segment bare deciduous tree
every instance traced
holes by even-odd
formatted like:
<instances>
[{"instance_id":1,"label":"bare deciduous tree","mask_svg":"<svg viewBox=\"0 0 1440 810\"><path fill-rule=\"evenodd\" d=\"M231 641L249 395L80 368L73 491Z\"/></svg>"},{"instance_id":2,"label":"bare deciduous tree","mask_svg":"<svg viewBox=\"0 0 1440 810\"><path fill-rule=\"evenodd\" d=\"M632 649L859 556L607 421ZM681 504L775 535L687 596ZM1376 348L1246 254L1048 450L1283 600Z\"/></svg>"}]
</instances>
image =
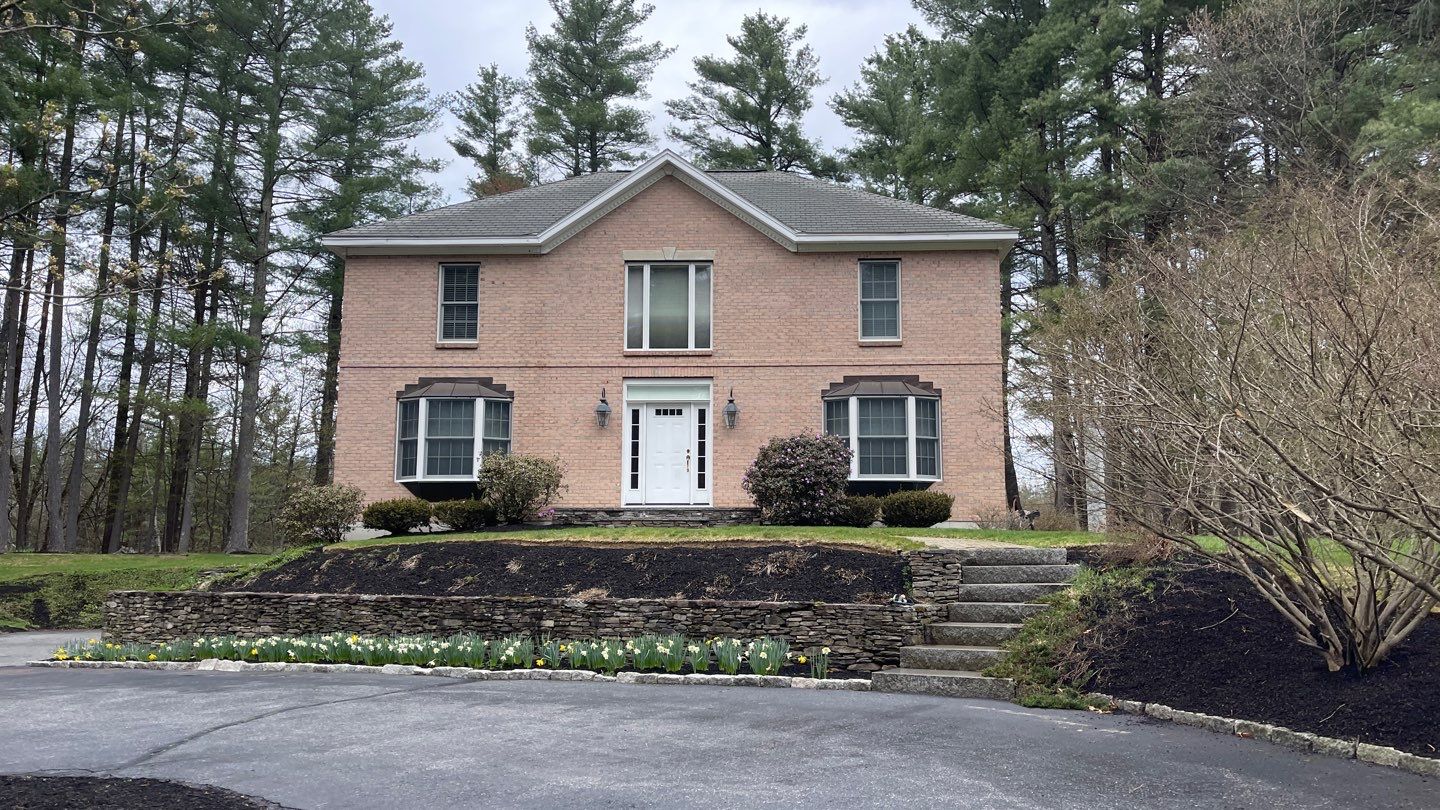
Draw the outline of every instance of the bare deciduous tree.
<instances>
[{"instance_id":1,"label":"bare deciduous tree","mask_svg":"<svg viewBox=\"0 0 1440 810\"><path fill-rule=\"evenodd\" d=\"M1279 187L1246 218L1203 230L1217 235L1182 239L1141 252L1104 287L1081 291L1060 301L1057 314L1038 335L1038 351L1064 358L1073 381L1069 396L1056 397L1045 379L1031 380L1033 410L1080 426L1091 436L1104 436L1111 475L1093 471L1089 483L1112 510L1146 530L1206 555L1246 578L1294 625L1300 641L1319 650L1330 670L1372 668L1406 638L1440 600L1440 210L1434 190L1346 189L1315 183ZM1207 551L1195 537L1219 537L1224 551Z\"/></svg>"}]
</instances>

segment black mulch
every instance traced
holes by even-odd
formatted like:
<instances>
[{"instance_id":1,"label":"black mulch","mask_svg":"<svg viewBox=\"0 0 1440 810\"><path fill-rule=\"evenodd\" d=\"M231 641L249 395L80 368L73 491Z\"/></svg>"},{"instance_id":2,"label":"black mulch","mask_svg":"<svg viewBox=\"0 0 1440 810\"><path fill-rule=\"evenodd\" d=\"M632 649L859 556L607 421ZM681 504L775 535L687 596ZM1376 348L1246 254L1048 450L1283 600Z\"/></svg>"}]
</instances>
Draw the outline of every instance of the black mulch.
<instances>
[{"instance_id":1,"label":"black mulch","mask_svg":"<svg viewBox=\"0 0 1440 810\"><path fill-rule=\"evenodd\" d=\"M1440 617L1430 616L1386 662L1365 675L1328 672L1318 652L1299 643L1290 625L1239 576L1210 567L1179 570L1172 578L1160 580L1153 603L1140 600L1133 606L1132 625L1105 633L1105 647L1087 651L1099 674L1093 689L1121 698L1158 703L1184 710L1267 723L1338 738L1389 746L1423 756L1440 756Z\"/></svg>"},{"instance_id":2,"label":"black mulch","mask_svg":"<svg viewBox=\"0 0 1440 810\"><path fill-rule=\"evenodd\" d=\"M149 810L255 810L279 807L276 804L212 786L190 785L154 779L63 776L0 775L0 793L4 807L19 810L52 810L56 808L89 808L101 810L134 810L138 808Z\"/></svg>"},{"instance_id":3,"label":"black mulch","mask_svg":"<svg viewBox=\"0 0 1440 810\"><path fill-rule=\"evenodd\" d=\"M664 598L881 603L904 591L902 558L894 552L819 545L752 544L656 545L582 543L578 544L450 541L385 546L339 551L315 551L233 588L248 591L298 593L343 593L478 596L482 595L602 598Z\"/></svg>"}]
</instances>

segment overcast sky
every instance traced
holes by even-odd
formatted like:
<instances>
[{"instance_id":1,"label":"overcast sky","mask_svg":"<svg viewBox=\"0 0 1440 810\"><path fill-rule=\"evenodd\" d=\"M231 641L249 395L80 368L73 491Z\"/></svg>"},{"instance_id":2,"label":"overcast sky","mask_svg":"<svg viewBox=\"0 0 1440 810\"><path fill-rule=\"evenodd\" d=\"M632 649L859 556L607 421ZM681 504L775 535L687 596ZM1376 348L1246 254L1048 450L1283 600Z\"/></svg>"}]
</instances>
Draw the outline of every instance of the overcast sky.
<instances>
[{"instance_id":1,"label":"overcast sky","mask_svg":"<svg viewBox=\"0 0 1440 810\"><path fill-rule=\"evenodd\" d=\"M648 87L650 98L637 102L652 113L651 131L664 145L663 130L669 121L662 102L687 94L686 83L695 78L691 59L702 54L732 55L725 37L738 31L741 17L760 9L808 26L808 41L819 56L821 72L829 81L815 92L815 104L805 120L807 133L831 150L849 143L850 133L828 106L829 98L858 79L860 62L879 47L885 35L924 21L908 0L784 0L762 3L732 3L727 0L652 0L656 10L639 32L645 41L659 40L677 50L660 65ZM437 95L456 91L472 80L478 66L494 62L510 75L523 76L528 63L524 36L527 23L546 30L555 17L544 0L371 0L374 7L392 20L395 36L403 43L408 57L424 65L429 86ZM452 202L464 198L461 190L472 169L456 156L443 139L455 122L447 114L440 130L425 137L417 146L424 156L450 161L436 179Z\"/></svg>"}]
</instances>

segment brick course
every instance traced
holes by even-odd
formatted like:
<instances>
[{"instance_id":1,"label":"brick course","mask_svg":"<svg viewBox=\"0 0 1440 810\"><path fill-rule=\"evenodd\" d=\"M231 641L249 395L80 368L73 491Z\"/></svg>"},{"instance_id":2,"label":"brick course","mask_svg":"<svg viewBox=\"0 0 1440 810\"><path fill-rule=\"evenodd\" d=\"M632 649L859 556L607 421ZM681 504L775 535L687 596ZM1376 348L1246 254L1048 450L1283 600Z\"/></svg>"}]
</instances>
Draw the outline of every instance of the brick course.
<instances>
[{"instance_id":1,"label":"brick course","mask_svg":"<svg viewBox=\"0 0 1440 810\"><path fill-rule=\"evenodd\" d=\"M561 457L568 486L559 507L612 508L620 505L623 417L620 406L624 380L648 377L708 378L713 381L716 412L732 385L742 413L738 428L713 430L713 505L727 509L752 505L739 482L759 446L772 436L822 429L820 393L849 374L913 374L941 388L943 481L933 487L957 496L953 518L970 519L1003 503L998 252L993 250L884 253L791 253L673 178L664 178L546 255L432 256L355 256L347 260L336 458L337 481L362 487L370 500L407 495L393 480L395 392L421 377L490 376L514 390L513 450ZM624 250L714 250L713 351L697 355L640 355L624 352ZM858 339L858 259L901 258L903 346L860 346ZM476 349L436 348L435 337L439 261L481 261L479 337ZM617 413L603 431L594 424L593 408L604 386Z\"/></svg>"}]
</instances>

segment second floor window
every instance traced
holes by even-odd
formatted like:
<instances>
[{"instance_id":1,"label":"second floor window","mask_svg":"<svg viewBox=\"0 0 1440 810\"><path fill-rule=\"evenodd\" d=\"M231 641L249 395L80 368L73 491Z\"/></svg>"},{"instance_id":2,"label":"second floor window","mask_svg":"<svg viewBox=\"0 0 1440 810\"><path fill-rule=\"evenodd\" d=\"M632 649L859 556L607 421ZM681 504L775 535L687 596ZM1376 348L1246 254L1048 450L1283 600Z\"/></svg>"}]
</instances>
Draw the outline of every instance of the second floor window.
<instances>
[{"instance_id":1,"label":"second floor window","mask_svg":"<svg viewBox=\"0 0 1440 810\"><path fill-rule=\"evenodd\" d=\"M634 350L687 349L711 349L712 269L709 264L657 264L628 264L626 282L626 348Z\"/></svg>"},{"instance_id":2,"label":"second floor window","mask_svg":"<svg viewBox=\"0 0 1440 810\"><path fill-rule=\"evenodd\" d=\"M462 265L457 264L440 266L439 324L438 337L440 341L470 342L478 339L478 304L479 266L474 264Z\"/></svg>"},{"instance_id":3,"label":"second floor window","mask_svg":"<svg viewBox=\"0 0 1440 810\"><path fill-rule=\"evenodd\" d=\"M900 274L898 261L862 261L860 265L860 339L865 340L898 340L900 336Z\"/></svg>"}]
</instances>

